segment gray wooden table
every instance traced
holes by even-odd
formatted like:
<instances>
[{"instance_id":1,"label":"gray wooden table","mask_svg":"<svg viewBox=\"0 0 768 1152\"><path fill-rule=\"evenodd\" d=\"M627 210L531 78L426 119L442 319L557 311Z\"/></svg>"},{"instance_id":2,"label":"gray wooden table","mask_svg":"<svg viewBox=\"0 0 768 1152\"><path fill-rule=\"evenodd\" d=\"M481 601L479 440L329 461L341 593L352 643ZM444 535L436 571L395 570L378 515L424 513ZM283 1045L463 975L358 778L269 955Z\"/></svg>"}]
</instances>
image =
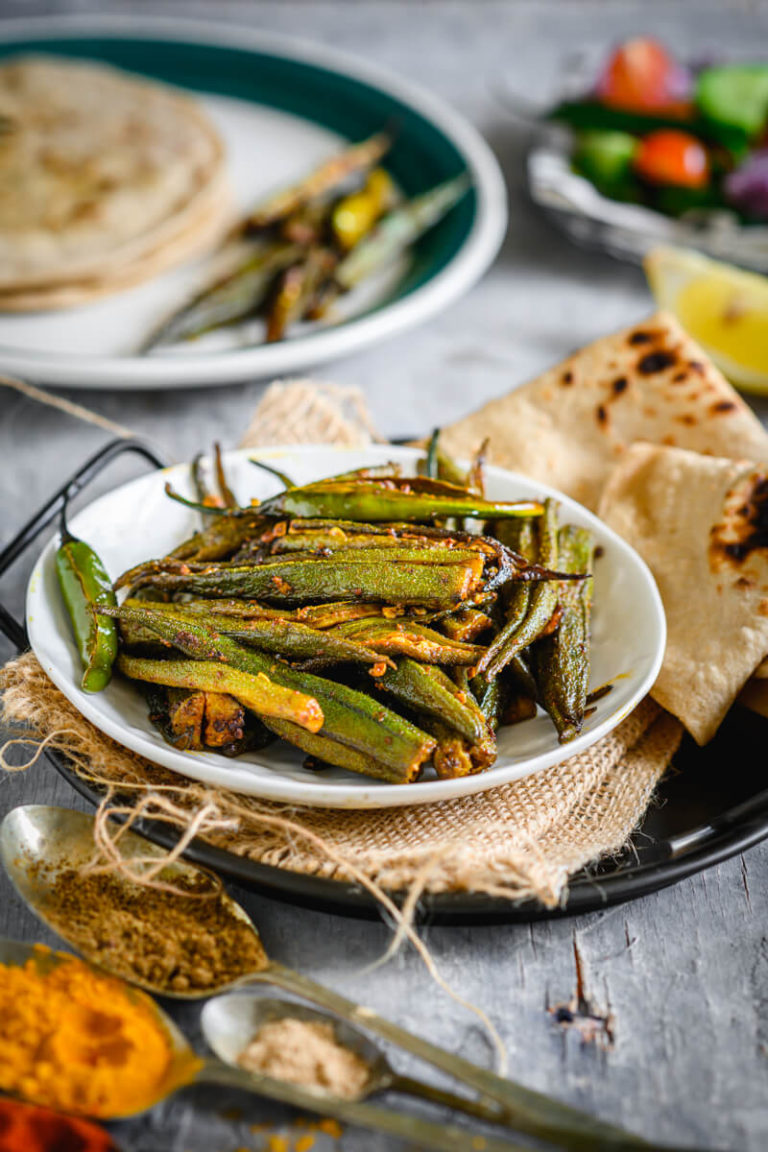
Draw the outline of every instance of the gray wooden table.
<instances>
[{"instance_id":1,"label":"gray wooden table","mask_svg":"<svg viewBox=\"0 0 768 1152\"><path fill-rule=\"evenodd\" d=\"M768 1147L768 843L660 894L592 916L531 926L426 929L424 935L446 979L491 1015L508 1046L511 1076L658 1140L711 1149L761 1150ZM507 240L495 267L471 295L419 331L321 371L322 378L361 385L381 431L393 435L424 430L508 389L586 341L644 315L652 306L639 271L569 248L527 204L522 189L522 141L504 111L505 88L545 95L562 53L649 29L691 54L725 46L766 55L768 8L746 3L605 3L594 0L430 0L417 4L386 0L216 4L215 17L321 40L368 56L427 85L461 109L486 135L499 155L510 189L511 223ZM475 1021L435 987L414 954L405 952L374 973L366 971L388 945L389 927L294 908L234 890L260 925L269 953L469 1058L487 1062L490 1052ZM14 396L0 394L1 536L4 540L105 436ZM264 1103L217 1093L186 1093L152 1115L116 1129L125 1152L228 1152L269 1147L252 1125L268 1123L296 1142L295 1116ZM263 385L253 383L221 390L202 389L190 395L92 393L79 399L153 440L169 458L184 459L213 437L235 444ZM0 778L0 813L27 801L82 806L70 788L44 763L23 775ZM595 1006L611 1016L612 1044L586 1043L556 1022L548 1008L573 996L579 979ZM27 912L0 876L0 933L26 939L52 939ZM382 1152L396 1145L349 1129L339 1142L319 1135L314 1148ZM10 16L88 9L77 1L47 4L2 0L0 14ZM211 4L135 4L130 10L211 17ZM27 570L23 564L2 589L7 602L20 611ZM196 1035L196 1011L177 1012L181 1024ZM114 1L99 4L100 11L129 9Z\"/></svg>"}]
</instances>

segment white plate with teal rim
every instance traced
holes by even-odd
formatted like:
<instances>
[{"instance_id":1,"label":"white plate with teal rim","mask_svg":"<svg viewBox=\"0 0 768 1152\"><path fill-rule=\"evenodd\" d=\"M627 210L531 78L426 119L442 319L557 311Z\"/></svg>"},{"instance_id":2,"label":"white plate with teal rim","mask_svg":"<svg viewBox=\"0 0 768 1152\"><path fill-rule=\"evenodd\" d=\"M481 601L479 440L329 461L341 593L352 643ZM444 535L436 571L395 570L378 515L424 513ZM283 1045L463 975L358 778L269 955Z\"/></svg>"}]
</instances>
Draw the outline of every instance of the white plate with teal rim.
<instances>
[{"instance_id":1,"label":"white plate with teal rim","mask_svg":"<svg viewBox=\"0 0 768 1152\"><path fill-rule=\"evenodd\" d=\"M393 123L398 135L385 163L404 194L410 197L465 171L472 178L469 193L398 263L345 296L330 323L297 326L290 339L260 346L261 328L252 326L210 335L184 347L140 357L135 352L148 332L200 282L201 265L185 265L129 290L78 308L29 314L0 314L0 369L43 382L82 388L147 388L204 386L291 373L358 350L427 320L467 291L490 265L501 243L506 225L506 192L498 164L482 137L461 115L417 85L332 49L241 28L157 20L89 18L5 23L0 35L0 61L14 54L41 53L100 61L193 91L218 127L227 146L228 169L237 204L245 210L267 193L297 179L335 150Z\"/></svg>"},{"instance_id":2,"label":"white plate with teal rim","mask_svg":"<svg viewBox=\"0 0 768 1152\"><path fill-rule=\"evenodd\" d=\"M181 752L168 745L149 721L146 700L136 685L117 676L104 692L88 695L79 688L81 669L55 572L56 539L51 540L35 566L28 589L27 620L32 647L45 671L79 711L101 730L135 752L186 777L261 798L302 805L358 809L423 804L483 791L545 769L589 747L620 723L649 690L658 674L665 646L665 621L660 598L651 574L639 556L595 516L570 499L524 477L493 467L487 469L487 495L504 500L558 497L562 520L591 528L601 553L596 563L591 654L591 686L611 685L611 691L597 700L581 734L565 747L559 744L554 727L545 713L500 731L496 764L482 774L448 780L438 780L430 766L417 783L390 785L335 768L305 770L302 753L280 741L232 760L214 753ZM188 466L180 465L132 481L98 499L72 519L70 530L95 548L113 577L142 560L165 555L198 528L198 515L166 497L163 487L168 479L179 491L192 496ZM418 457L416 450L383 446L354 449L309 446L259 451L259 457L303 482L394 459L412 470ZM249 463L249 453L240 450L226 456L226 469L240 501L266 497L280 490L278 482Z\"/></svg>"}]
</instances>

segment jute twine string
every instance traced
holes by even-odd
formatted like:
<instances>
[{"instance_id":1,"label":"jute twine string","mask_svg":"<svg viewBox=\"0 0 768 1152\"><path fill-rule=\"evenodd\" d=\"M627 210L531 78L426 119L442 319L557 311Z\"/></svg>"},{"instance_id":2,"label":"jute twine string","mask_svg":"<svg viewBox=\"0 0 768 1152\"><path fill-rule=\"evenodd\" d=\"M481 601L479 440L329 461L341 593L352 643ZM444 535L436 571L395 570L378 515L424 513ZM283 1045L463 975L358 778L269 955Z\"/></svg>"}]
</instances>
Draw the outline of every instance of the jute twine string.
<instances>
[{"instance_id":1,"label":"jute twine string","mask_svg":"<svg viewBox=\"0 0 768 1152\"><path fill-rule=\"evenodd\" d=\"M41 741L12 739L0 749L0 767L17 772L37 761L45 745L66 754L77 773L106 792L95 815L94 842L104 861L101 871L114 870L135 883L187 895L159 877L160 872L179 859L194 838L227 848L233 836L247 844L249 840L281 838L285 845L316 856L324 856L349 879L366 889L396 926L395 948L406 938L413 946L433 980L452 999L477 1017L491 1039L500 1075L506 1071L507 1055L501 1036L485 1012L453 990L443 978L431 954L414 928L414 912L425 885L417 878L402 909L374 877L334 847L333 842L305 825L290 806L266 804L223 790L206 788L193 782L180 782L174 773L152 765L109 739L86 721L50 681L31 652L8 664L0 674L3 722L12 725L23 721L41 734L40 721L53 727ZM135 822L142 819L167 823L182 830L174 847L159 855L155 852L145 856L120 852L119 840ZM24 743L34 746L33 755L22 765L7 763L6 750ZM116 803L114 798L138 793L137 801ZM83 722L70 726L64 717L72 714ZM380 960L381 964L394 952L391 944ZM32 699L36 702L34 713L29 712ZM116 827L113 816L123 821Z\"/></svg>"}]
</instances>

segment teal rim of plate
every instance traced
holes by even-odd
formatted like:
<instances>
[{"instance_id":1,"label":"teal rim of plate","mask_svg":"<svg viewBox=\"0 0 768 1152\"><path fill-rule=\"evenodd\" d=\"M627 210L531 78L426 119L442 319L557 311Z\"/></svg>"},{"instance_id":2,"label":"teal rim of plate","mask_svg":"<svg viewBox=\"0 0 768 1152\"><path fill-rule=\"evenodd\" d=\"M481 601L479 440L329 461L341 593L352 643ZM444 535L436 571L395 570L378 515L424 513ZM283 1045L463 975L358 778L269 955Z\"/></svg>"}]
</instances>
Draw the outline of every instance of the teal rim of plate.
<instances>
[{"instance_id":1,"label":"teal rim of plate","mask_svg":"<svg viewBox=\"0 0 768 1152\"><path fill-rule=\"evenodd\" d=\"M414 196L466 170L465 159L452 141L425 116L390 93L353 76L300 59L252 48L136 35L93 35L24 37L0 43L0 59L23 55L52 55L100 62L195 92L231 97L271 107L319 124L349 140L361 140L389 124L398 134L384 164L408 196ZM380 300L365 314L370 315L419 290L452 262L470 236L477 213L477 192L471 187L462 200L414 246L408 270L387 299Z\"/></svg>"}]
</instances>

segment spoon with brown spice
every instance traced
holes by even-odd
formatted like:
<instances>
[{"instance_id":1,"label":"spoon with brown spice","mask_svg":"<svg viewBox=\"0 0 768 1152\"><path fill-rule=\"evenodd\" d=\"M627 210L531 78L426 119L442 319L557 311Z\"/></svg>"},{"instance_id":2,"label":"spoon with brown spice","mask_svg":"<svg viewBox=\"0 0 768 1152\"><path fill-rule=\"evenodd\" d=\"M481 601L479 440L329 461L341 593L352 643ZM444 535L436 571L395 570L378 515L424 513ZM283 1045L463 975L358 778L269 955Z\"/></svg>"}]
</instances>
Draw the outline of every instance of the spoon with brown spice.
<instances>
[{"instance_id":1,"label":"spoon with brown spice","mask_svg":"<svg viewBox=\"0 0 768 1152\"><path fill-rule=\"evenodd\" d=\"M415 1141L418 1146L438 1152L465 1152L473 1134L466 1128L426 1120L391 1109L331 1095L314 1088L299 1085L216 1058L201 1060L173 1022L154 1002L149 1001L158 1025L166 1034L169 1044L170 1056L167 1067L160 1077L140 1099L135 1096L131 1105L116 1108L100 1105L98 1116L101 1120L122 1119L141 1114L182 1089L194 1084L215 1084L244 1091L364 1128L385 1132L402 1140ZM38 946L0 938L0 964L3 968L35 966L43 974L51 974L58 966L73 962L72 955L42 950ZM15 1084L9 1091L34 1103L42 1103L39 1093L46 1083L32 1076L29 1089L24 1082ZM483 1148L491 1152L526 1152L520 1145L509 1140L483 1136ZM210 1034L212 1039L216 1034L215 1027ZM108 1002L103 1009L109 1013Z\"/></svg>"},{"instance_id":2,"label":"spoon with brown spice","mask_svg":"<svg viewBox=\"0 0 768 1152\"><path fill-rule=\"evenodd\" d=\"M505 1125L557 1146L586 1152L648 1147L646 1142L547 1096L524 1088L439 1047L267 957L256 928L243 909L227 895L215 875L181 860L164 867L155 877L163 887L141 886L119 872L94 870L94 822L92 816L64 808L32 804L12 810L0 825L0 856L15 887L31 910L89 961L155 994L193 1000L255 984L270 984L310 1002L350 1026L360 1043L370 1044L364 1033L373 1033L433 1065L480 1095L476 1101L394 1073L377 1049L371 1067L379 1071L353 1103L324 1095L322 1111L339 1116L328 1107L374 1108L358 1102L376 1090L397 1090L493 1123ZM244 994L208 1003L203 1020L207 1042L225 1060L233 1051L220 1039ZM164 852L131 831L118 833L122 856L138 867L161 863ZM295 1086L270 1080L270 1093L275 1082L286 1092ZM248 1078L246 1071L231 1068L227 1071ZM485 1146L490 1152L495 1145L488 1139Z\"/></svg>"}]
</instances>

